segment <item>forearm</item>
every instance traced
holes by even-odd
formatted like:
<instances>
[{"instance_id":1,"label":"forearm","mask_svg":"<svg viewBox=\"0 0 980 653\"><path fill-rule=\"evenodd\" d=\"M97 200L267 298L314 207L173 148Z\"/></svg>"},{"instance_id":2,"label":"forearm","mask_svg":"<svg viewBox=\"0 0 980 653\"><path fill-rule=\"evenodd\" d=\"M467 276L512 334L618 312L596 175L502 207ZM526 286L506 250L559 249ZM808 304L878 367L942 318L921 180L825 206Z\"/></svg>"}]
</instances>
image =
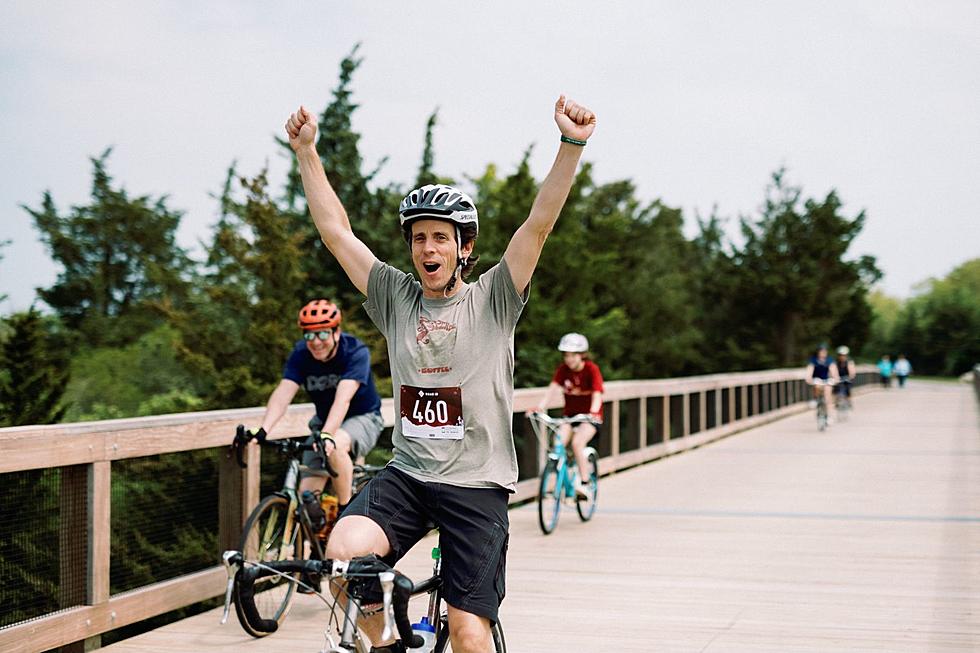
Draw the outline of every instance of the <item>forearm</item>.
<instances>
[{"instance_id":1,"label":"forearm","mask_svg":"<svg viewBox=\"0 0 980 653\"><path fill-rule=\"evenodd\" d=\"M333 402L324 423L323 431L327 433L333 434L341 427L349 409L350 404L360 385L359 382L352 379L344 379L339 382Z\"/></svg>"},{"instance_id":2,"label":"forearm","mask_svg":"<svg viewBox=\"0 0 980 653\"><path fill-rule=\"evenodd\" d=\"M334 401L332 405L322 428L323 433L334 434L341 427L349 409L350 402L349 398L344 399L338 396Z\"/></svg>"},{"instance_id":3,"label":"forearm","mask_svg":"<svg viewBox=\"0 0 980 653\"><path fill-rule=\"evenodd\" d=\"M338 239L343 232L351 232L350 220L340 200L327 178L318 154L313 146L301 148L297 153L297 160L310 213L323 241L333 253L335 247L339 245Z\"/></svg>"},{"instance_id":4,"label":"forearm","mask_svg":"<svg viewBox=\"0 0 980 653\"><path fill-rule=\"evenodd\" d=\"M292 401L298 387L292 388L283 381L274 391L268 400L261 426L268 435L285 413Z\"/></svg>"},{"instance_id":5,"label":"forearm","mask_svg":"<svg viewBox=\"0 0 980 653\"><path fill-rule=\"evenodd\" d=\"M561 387L552 381L545 390L544 395L538 405L538 410L543 411L556 399L561 389Z\"/></svg>"},{"instance_id":6,"label":"forearm","mask_svg":"<svg viewBox=\"0 0 980 653\"><path fill-rule=\"evenodd\" d=\"M599 413L601 409L602 405L602 392L594 392L592 395L592 400L590 408L590 413L595 414Z\"/></svg>"},{"instance_id":7,"label":"forearm","mask_svg":"<svg viewBox=\"0 0 980 653\"><path fill-rule=\"evenodd\" d=\"M547 235L552 229L566 200L574 180L578 164L582 155L584 147L562 142L552 167L542 184L532 206L529 216L525 224L531 229L541 234Z\"/></svg>"}]
</instances>

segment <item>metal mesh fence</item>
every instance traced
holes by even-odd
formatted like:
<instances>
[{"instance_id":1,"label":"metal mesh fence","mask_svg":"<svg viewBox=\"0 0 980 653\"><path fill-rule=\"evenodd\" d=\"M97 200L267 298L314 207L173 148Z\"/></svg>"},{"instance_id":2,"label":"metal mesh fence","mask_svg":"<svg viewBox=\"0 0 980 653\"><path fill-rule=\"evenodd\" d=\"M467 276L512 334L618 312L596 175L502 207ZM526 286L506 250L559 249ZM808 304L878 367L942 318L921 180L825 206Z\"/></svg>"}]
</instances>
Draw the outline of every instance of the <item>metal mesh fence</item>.
<instances>
[{"instance_id":1,"label":"metal mesh fence","mask_svg":"<svg viewBox=\"0 0 980 653\"><path fill-rule=\"evenodd\" d=\"M218 460L224 453L224 447L121 460L112 464L110 593L115 594L214 566L218 561Z\"/></svg>"},{"instance_id":2,"label":"metal mesh fence","mask_svg":"<svg viewBox=\"0 0 980 653\"><path fill-rule=\"evenodd\" d=\"M86 550L85 537L75 537L75 531L80 517L83 530L85 522L86 490L84 466L15 472L0 474L0 574L0 628L86 602L85 579Z\"/></svg>"}]
</instances>

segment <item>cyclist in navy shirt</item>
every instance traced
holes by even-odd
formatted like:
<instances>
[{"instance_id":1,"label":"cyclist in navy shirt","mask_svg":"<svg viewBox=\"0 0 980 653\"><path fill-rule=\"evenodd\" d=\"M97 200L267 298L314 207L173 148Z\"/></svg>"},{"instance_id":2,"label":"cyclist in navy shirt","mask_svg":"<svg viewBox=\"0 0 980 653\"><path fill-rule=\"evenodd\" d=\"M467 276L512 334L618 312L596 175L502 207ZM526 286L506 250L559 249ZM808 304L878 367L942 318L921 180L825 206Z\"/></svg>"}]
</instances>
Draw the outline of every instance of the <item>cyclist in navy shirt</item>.
<instances>
[{"instance_id":1,"label":"cyclist in navy shirt","mask_svg":"<svg viewBox=\"0 0 980 653\"><path fill-rule=\"evenodd\" d=\"M828 348L824 345L820 345L815 356L811 357L807 365L805 379L807 383L813 386L815 400L822 391L825 401L825 405L829 407L831 403L833 384L839 381L837 368L828 355Z\"/></svg>"},{"instance_id":2,"label":"cyclist in navy shirt","mask_svg":"<svg viewBox=\"0 0 980 653\"><path fill-rule=\"evenodd\" d=\"M310 421L310 429L321 431L325 437L325 447L328 458L337 475L334 485L341 511L352 498L353 458L362 457L373 448L383 427L380 411L381 401L374 384L369 349L359 339L341 331L342 314L337 306L327 300L313 300L301 309L298 323L303 332L303 339L297 342L284 367L283 378L270 397L261 427L255 434L258 439L263 440L285 413L300 387L304 388L316 408L316 414ZM308 476L302 479L299 490L322 490L325 484L324 477ZM304 457L304 464L316 468L324 468L323 457L309 451Z\"/></svg>"}]
</instances>

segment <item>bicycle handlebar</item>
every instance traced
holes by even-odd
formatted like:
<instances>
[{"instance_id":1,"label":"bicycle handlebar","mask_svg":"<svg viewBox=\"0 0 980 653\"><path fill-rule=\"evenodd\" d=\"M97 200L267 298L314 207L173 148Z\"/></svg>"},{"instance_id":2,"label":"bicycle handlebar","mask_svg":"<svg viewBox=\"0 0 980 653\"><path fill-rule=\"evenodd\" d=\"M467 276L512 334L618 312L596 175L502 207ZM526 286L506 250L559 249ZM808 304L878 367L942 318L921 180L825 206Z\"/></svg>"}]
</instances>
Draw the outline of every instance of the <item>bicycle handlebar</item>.
<instances>
[{"instance_id":1,"label":"bicycle handlebar","mask_svg":"<svg viewBox=\"0 0 980 653\"><path fill-rule=\"evenodd\" d=\"M273 619L265 619L261 617L255 604L255 583L258 579L274 575L300 573L324 576L352 578L390 573L394 575L393 584L383 583L384 604L391 607L391 614L386 609L386 623L392 617L400 639L407 648L419 648L425 641L413 632L408 614L408 605L414 586L410 579L392 568L374 555L353 559L349 561L331 560L293 560L273 561L253 566L243 566L244 560L240 552L225 552L224 561L229 573L229 583L234 582L238 587L237 597L248 625L259 632L275 633L279 623Z\"/></svg>"},{"instance_id":2,"label":"bicycle handlebar","mask_svg":"<svg viewBox=\"0 0 980 653\"><path fill-rule=\"evenodd\" d=\"M332 467L326 454L323 450L323 445L321 433L317 431L311 432L315 437L313 443L309 444L288 439L274 441L257 439L246 430L244 425L239 424L236 428L236 434L231 445L234 450L237 463L242 470L247 467L243 457L244 450L250 441L255 440L259 445L276 449L282 454L293 455L306 451L319 451L323 452L324 467L328 474L333 478L337 477L337 473Z\"/></svg>"},{"instance_id":3,"label":"bicycle handlebar","mask_svg":"<svg viewBox=\"0 0 980 653\"><path fill-rule=\"evenodd\" d=\"M534 421L535 419L554 426L557 426L568 423L583 422L588 422L596 426L600 425L602 422L593 415L581 413L571 416L565 417L553 418L546 413L534 411L526 414L528 419Z\"/></svg>"}]
</instances>

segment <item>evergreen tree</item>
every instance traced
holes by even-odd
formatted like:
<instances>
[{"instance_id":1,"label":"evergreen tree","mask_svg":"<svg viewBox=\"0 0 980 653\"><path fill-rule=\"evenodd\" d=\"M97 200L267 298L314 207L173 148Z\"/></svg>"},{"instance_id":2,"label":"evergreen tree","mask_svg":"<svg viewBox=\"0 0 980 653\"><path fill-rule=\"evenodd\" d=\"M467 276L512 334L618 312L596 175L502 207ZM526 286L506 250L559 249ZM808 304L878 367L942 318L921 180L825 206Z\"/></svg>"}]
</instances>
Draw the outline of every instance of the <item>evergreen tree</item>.
<instances>
[{"instance_id":1,"label":"evergreen tree","mask_svg":"<svg viewBox=\"0 0 980 653\"><path fill-rule=\"evenodd\" d=\"M67 354L63 338L46 330L43 319L33 307L26 312L13 315L7 320L10 334L0 349L0 427L57 423L67 409L61 401L68 381Z\"/></svg>"},{"instance_id":2,"label":"evergreen tree","mask_svg":"<svg viewBox=\"0 0 980 653\"><path fill-rule=\"evenodd\" d=\"M220 199L222 211L208 249L207 269L196 284L197 288L184 307L167 307L169 318L180 334L179 356L203 385L208 407L221 408L257 405L264 402L279 377L284 358L290 350L296 335L294 316L311 291L303 268L307 258L302 246L303 234L291 230L291 223L268 194L266 173L238 180L245 194L244 200L235 199L228 181Z\"/></svg>"},{"instance_id":3,"label":"evergreen tree","mask_svg":"<svg viewBox=\"0 0 980 653\"><path fill-rule=\"evenodd\" d=\"M153 199L148 196L130 198L124 189L115 187L106 167L111 150L106 150L99 158L93 158L93 177L90 205L72 207L67 215L60 215L49 192L44 193L40 208L23 207L31 215L45 245L62 269L53 287L38 290L39 296L58 313L64 324L81 332L90 343L98 345L131 342L144 331L156 325L159 316L152 308L166 297L172 302L180 300L186 289L184 277L190 262L174 241L181 214L167 208L166 197Z\"/></svg>"},{"instance_id":4,"label":"evergreen tree","mask_svg":"<svg viewBox=\"0 0 980 653\"><path fill-rule=\"evenodd\" d=\"M832 190L822 202L810 199L801 204L801 189L785 184L784 171L778 171L774 175L759 221L742 219L742 234L746 243L738 252L738 303L735 307L735 325L743 342L756 348L756 367L795 366L820 342L828 340L833 333L866 334L870 317L869 312L853 310L855 302L865 301L866 291L857 292L857 288L869 288L880 276L873 258L865 256L851 262L844 258L851 244L863 227L865 216L862 211L853 220L840 215L841 202ZM843 337L857 345L852 335Z\"/></svg>"}]
</instances>

